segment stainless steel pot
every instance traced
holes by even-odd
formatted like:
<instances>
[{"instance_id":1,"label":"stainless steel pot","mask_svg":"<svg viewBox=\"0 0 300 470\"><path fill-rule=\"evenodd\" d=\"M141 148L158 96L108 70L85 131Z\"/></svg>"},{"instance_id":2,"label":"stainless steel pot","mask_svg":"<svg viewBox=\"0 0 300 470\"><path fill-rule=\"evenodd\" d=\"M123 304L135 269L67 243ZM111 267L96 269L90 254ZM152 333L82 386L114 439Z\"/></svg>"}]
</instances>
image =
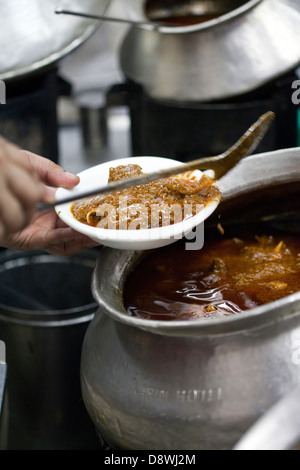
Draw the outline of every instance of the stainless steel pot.
<instances>
[{"instance_id":1,"label":"stainless steel pot","mask_svg":"<svg viewBox=\"0 0 300 470\"><path fill-rule=\"evenodd\" d=\"M282 397L300 383L299 343L300 339L300 293L227 319L188 322L184 321L167 322L139 319L127 315L123 305L122 292L127 274L143 256L143 251L120 251L107 248L100 252L92 282L93 292L99 308L85 335L81 361L81 383L83 398L90 417L105 440L115 449L182 450L207 449L230 449L260 416ZM249 157L241 162L222 182L224 199L216 218L232 218L274 213L284 206L286 210L299 209L300 184L300 149L293 149Z\"/></svg>"},{"instance_id":2,"label":"stainless steel pot","mask_svg":"<svg viewBox=\"0 0 300 470\"><path fill-rule=\"evenodd\" d=\"M300 60L300 50L298 46L300 38L300 0L240 0L240 7L230 11L230 5L237 6L237 1L219 2L215 0L211 2L200 1L196 3L213 5L228 4L228 13L222 14L219 18L192 26L176 27L165 27L159 32L138 28L131 28L123 43L121 51L121 66L127 78L143 86L150 97L160 100L202 102L229 98L255 90L296 67ZM143 19L143 7L146 1L128 0L134 18Z\"/></svg>"},{"instance_id":3,"label":"stainless steel pot","mask_svg":"<svg viewBox=\"0 0 300 470\"><path fill-rule=\"evenodd\" d=\"M0 422L0 450L54 450L97 449L98 445L93 425L82 402L79 375L81 346L88 325L92 318L97 307L90 290L91 278L99 250L88 250L84 253L67 258L36 251L23 253L7 250L0 253L0 339L5 343L6 351L7 375L3 405ZM0 405L1 401L1 366L0 368ZM4 355L0 354L0 365Z\"/></svg>"},{"instance_id":4,"label":"stainless steel pot","mask_svg":"<svg viewBox=\"0 0 300 470\"><path fill-rule=\"evenodd\" d=\"M58 5L57 0L45 0L41 2L37 0L11 0L0 3L0 79L6 81L30 75L52 65L77 48L95 32L100 23L82 18L64 17L55 15L55 10ZM103 14L109 6L110 0L85 0L84 5L84 11L88 13ZM67 8L82 11L82 2L75 0L65 0L60 4Z\"/></svg>"}]
</instances>

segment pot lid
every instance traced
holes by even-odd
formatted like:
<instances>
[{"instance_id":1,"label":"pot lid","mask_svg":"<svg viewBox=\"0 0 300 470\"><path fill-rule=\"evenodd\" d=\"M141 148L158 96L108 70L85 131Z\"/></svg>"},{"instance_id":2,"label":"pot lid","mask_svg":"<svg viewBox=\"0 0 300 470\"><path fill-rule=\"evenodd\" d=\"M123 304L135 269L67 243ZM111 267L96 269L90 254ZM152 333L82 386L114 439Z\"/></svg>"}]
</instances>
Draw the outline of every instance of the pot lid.
<instances>
[{"instance_id":1,"label":"pot lid","mask_svg":"<svg viewBox=\"0 0 300 470\"><path fill-rule=\"evenodd\" d=\"M46 0L42 2L38 0L12 0L0 2L0 80L7 80L21 77L37 71L54 63L79 46L95 31L99 23L81 18L68 17L55 15L55 9L59 6L76 10L83 11L82 3L78 0L64 0L61 5L55 0ZM85 0L84 5L84 12L103 15L111 0Z\"/></svg>"},{"instance_id":2,"label":"pot lid","mask_svg":"<svg viewBox=\"0 0 300 470\"><path fill-rule=\"evenodd\" d=\"M143 86L150 97L160 100L192 102L197 101L202 102L226 99L248 93L274 80L297 67L300 61L300 0L264 0L256 1L250 0L241 6L242 10L235 10L206 23L180 28L168 28L168 34L144 30L140 28L132 28L124 40L121 52L121 65L126 77ZM177 34L179 29L183 34Z\"/></svg>"}]
</instances>

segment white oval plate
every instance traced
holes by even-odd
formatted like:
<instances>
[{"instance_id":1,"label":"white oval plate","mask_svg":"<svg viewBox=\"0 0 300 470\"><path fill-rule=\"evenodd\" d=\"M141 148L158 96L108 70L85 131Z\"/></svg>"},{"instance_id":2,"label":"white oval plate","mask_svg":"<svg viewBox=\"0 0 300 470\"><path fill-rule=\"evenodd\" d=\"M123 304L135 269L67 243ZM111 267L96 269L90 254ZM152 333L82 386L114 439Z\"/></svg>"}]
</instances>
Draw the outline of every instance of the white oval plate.
<instances>
[{"instance_id":1,"label":"white oval plate","mask_svg":"<svg viewBox=\"0 0 300 470\"><path fill-rule=\"evenodd\" d=\"M71 213L71 203L56 206L55 209L59 217L69 226L75 230L87 236L98 243L107 246L118 249L139 250L153 249L168 245L177 241L192 232L195 227L204 222L213 212L217 207L221 198L218 198L208 203L201 211L194 216L175 224L156 228L136 230L114 230L88 226L76 220ZM57 198L61 198L65 196L74 195L74 200L79 199L75 197L79 192L103 185L107 183L109 174L109 169L118 165L137 164L141 166L144 172L150 172L178 165L182 165L182 162L165 158L144 156L146 157L134 157L115 160L103 163L79 173L80 181L79 185L72 190L68 190L61 188L58 189L56 194ZM193 172L193 177L201 178L202 171Z\"/></svg>"}]
</instances>

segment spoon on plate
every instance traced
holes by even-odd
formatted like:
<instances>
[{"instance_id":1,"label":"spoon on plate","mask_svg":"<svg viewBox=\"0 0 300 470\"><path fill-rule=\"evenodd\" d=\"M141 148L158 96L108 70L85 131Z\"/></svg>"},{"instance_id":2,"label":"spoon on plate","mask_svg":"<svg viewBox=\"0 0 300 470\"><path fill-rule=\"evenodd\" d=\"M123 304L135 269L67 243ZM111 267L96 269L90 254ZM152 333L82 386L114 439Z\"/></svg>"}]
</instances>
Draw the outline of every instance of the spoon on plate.
<instances>
[{"instance_id":1,"label":"spoon on plate","mask_svg":"<svg viewBox=\"0 0 300 470\"><path fill-rule=\"evenodd\" d=\"M215 174L215 179L217 180L224 176L229 171L243 158L251 154L257 147L265 135L275 117L274 113L270 111L261 116L245 133L235 144L223 153L217 156L210 157L206 157L161 170L126 179L108 183L102 186L94 187L76 194L76 200L86 198L94 195L117 191L144 184L163 178L184 173L195 170L213 170ZM67 203L74 201L74 194L70 193L70 195L56 198L56 200L49 204L41 204L37 207L40 210Z\"/></svg>"}]
</instances>

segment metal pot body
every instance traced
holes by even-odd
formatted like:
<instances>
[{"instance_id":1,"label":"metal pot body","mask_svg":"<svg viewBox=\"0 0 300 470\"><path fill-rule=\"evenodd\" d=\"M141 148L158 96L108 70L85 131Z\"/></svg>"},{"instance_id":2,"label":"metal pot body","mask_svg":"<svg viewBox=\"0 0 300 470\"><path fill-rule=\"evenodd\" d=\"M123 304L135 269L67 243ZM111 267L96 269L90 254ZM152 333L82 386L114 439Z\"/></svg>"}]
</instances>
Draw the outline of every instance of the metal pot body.
<instances>
[{"instance_id":1,"label":"metal pot body","mask_svg":"<svg viewBox=\"0 0 300 470\"><path fill-rule=\"evenodd\" d=\"M179 102L201 102L226 99L250 92L266 84L296 67L300 60L300 54L298 46L300 38L300 0L251 0L239 8L214 20L188 27L165 28L160 32L139 28L132 28L126 36L121 49L121 66L126 77L142 86L151 98Z\"/></svg>"},{"instance_id":2,"label":"metal pot body","mask_svg":"<svg viewBox=\"0 0 300 470\"><path fill-rule=\"evenodd\" d=\"M179 450L231 449L252 424L274 404L300 383L300 293L224 320L164 322L134 318L127 315L122 302L122 293L126 277L143 256L142 252L104 249L99 256L93 279L93 293L100 307L88 329L84 340L81 362L81 385L84 402L89 414L104 440L116 449ZM216 216L224 214L229 218L266 214L282 210L278 201L283 201L287 210L297 209L300 189L299 182L300 152L296 149L248 157L222 180L224 199Z\"/></svg>"}]
</instances>

